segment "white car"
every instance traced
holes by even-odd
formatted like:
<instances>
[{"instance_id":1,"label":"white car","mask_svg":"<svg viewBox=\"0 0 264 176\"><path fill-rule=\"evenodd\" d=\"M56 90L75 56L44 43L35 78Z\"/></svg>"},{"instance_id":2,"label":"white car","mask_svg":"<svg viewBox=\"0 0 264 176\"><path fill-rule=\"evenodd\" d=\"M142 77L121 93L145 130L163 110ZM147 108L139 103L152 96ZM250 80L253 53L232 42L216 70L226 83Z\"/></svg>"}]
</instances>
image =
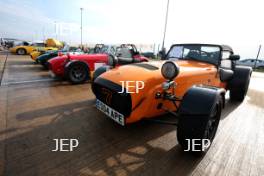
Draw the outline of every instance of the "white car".
<instances>
[{"instance_id":1,"label":"white car","mask_svg":"<svg viewBox=\"0 0 264 176\"><path fill-rule=\"evenodd\" d=\"M261 69L259 68L264 68L264 60L257 60L256 62L256 59L244 59L246 60L237 61L237 64L240 65L249 66L253 68L255 65L255 61L256 63L256 68Z\"/></svg>"}]
</instances>

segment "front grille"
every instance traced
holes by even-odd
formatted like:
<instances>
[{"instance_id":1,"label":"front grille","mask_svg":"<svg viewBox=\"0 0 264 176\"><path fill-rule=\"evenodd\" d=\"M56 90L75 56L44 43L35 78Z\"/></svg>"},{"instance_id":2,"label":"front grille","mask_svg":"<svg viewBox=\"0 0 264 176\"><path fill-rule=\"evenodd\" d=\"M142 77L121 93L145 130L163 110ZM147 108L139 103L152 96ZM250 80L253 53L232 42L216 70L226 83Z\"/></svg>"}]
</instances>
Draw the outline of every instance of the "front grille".
<instances>
[{"instance_id":1,"label":"front grille","mask_svg":"<svg viewBox=\"0 0 264 176\"><path fill-rule=\"evenodd\" d=\"M130 115L132 107L131 96L129 93L117 93L122 91L122 86L119 85L108 80L101 78L97 78L92 85L92 89L97 99L98 99L110 107L127 117Z\"/></svg>"}]
</instances>

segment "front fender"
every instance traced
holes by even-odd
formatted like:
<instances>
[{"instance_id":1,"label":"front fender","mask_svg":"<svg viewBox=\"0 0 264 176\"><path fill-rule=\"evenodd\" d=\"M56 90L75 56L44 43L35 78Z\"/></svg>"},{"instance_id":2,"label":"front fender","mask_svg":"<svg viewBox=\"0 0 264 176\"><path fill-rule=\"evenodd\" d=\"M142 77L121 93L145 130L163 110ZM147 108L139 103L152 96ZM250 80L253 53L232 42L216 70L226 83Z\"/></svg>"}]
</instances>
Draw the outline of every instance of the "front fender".
<instances>
[{"instance_id":1,"label":"front fender","mask_svg":"<svg viewBox=\"0 0 264 176\"><path fill-rule=\"evenodd\" d=\"M183 97L182 101L179 108L179 113L182 115L196 115L198 116L207 115L211 113L212 109L217 102L218 98L222 98L223 94L225 94L225 90L213 87L208 87L192 86L186 93Z\"/></svg>"},{"instance_id":2,"label":"front fender","mask_svg":"<svg viewBox=\"0 0 264 176\"><path fill-rule=\"evenodd\" d=\"M102 66L96 69L92 75L92 82L94 82L94 80L102 74L106 72L112 68L113 67L109 66L105 65L106 66Z\"/></svg>"}]
</instances>

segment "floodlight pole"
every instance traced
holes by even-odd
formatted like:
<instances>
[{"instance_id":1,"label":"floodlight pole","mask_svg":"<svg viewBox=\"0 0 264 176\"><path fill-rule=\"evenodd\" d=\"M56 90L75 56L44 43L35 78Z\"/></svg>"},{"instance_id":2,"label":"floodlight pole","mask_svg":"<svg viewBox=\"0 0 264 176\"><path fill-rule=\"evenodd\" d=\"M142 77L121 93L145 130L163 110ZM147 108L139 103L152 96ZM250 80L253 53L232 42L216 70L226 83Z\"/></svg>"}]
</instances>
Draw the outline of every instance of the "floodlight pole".
<instances>
[{"instance_id":1,"label":"floodlight pole","mask_svg":"<svg viewBox=\"0 0 264 176\"><path fill-rule=\"evenodd\" d=\"M259 48L256 59L255 58L254 69L256 68L256 64L261 50L261 47L263 46L259 45Z\"/></svg>"},{"instance_id":2,"label":"floodlight pole","mask_svg":"<svg viewBox=\"0 0 264 176\"><path fill-rule=\"evenodd\" d=\"M165 20L164 32L162 46L162 50L164 50L164 46L166 34L167 26L168 15L169 7L169 0L167 0L167 6Z\"/></svg>"},{"instance_id":3,"label":"floodlight pole","mask_svg":"<svg viewBox=\"0 0 264 176\"><path fill-rule=\"evenodd\" d=\"M81 12L81 48L83 44L82 41L82 16L83 8L80 8Z\"/></svg>"}]
</instances>

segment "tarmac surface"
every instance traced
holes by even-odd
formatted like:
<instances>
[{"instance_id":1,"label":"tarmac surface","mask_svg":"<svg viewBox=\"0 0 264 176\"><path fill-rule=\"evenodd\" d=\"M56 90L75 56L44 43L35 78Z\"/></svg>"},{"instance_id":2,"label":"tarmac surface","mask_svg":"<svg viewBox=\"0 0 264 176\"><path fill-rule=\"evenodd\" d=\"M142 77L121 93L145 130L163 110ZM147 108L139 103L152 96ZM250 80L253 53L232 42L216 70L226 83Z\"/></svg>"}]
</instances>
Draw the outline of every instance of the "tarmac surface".
<instances>
[{"instance_id":1,"label":"tarmac surface","mask_svg":"<svg viewBox=\"0 0 264 176\"><path fill-rule=\"evenodd\" d=\"M244 176L249 175L260 176L264 175L264 73L253 73L248 93L244 102L235 104L228 101L222 113L222 117L216 138L207 154L202 157L196 157L181 151L176 138L176 127L145 122L137 123L124 128L109 119L95 108L95 100L90 87L90 83L79 85L72 85L64 81L52 79L46 70L32 61L29 56L6 55L3 51L0 55L0 66L6 61L5 67L0 67L1 84L0 89L0 175L16 176L21 175L64 175L100 175L104 176L111 175L167 175L221 175L240 175ZM54 139L78 139L80 145L71 152L54 152L55 144Z\"/></svg>"}]
</instances>

